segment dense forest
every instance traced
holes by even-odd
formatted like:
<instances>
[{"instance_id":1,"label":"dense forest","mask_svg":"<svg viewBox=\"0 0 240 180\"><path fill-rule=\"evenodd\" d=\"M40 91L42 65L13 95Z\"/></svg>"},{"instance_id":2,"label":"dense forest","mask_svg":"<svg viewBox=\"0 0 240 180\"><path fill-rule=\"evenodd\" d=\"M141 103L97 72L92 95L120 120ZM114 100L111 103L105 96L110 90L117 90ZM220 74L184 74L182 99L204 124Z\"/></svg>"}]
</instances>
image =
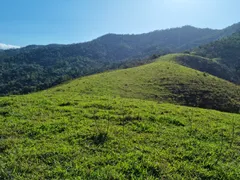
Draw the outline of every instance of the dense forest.
<instances>
[{"instance_id":1,"label":"dense forest","mask_svg":"<svg viewBox=\"0 0 240 180\"><path fill-rule=\"evenodd\" d=\"M238 23L226 28L222 30L202 29L189 26L184 26L180 28L174 28L165 30L155 31L148 33L137 35L124 35L108 34L89 42L67 45L60 45L54 44L43 46L33 45L18 49L2 51L0 53L0 95L17 94L22 94L36 91L48 88L68 80L78 77L117 68L134 66L145 63L155 57L169 53L179 52L192 49L193 48L230 35L240 29L240 23ZM202 50L196 53L201 54Z\"/></svg>"}]
</instances>

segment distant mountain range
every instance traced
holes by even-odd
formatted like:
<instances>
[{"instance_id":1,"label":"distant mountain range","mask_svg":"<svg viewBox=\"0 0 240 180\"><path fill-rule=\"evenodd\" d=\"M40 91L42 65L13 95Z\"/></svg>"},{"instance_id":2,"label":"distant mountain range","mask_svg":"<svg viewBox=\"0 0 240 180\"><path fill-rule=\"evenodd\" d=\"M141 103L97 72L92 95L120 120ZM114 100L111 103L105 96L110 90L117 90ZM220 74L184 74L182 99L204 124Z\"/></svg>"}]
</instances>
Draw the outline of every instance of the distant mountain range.
<instances>
[{"instance_id":1,"label":"distant mountain range","mask_svg":"<svg viewBox=\"0 0 240 180\"><path fill-rule=\"evenodd\" d=\"M240 29L240 23L238 23L221 30L205 29L196 28L191 26L184 26L180 28L174 28L155 31L148 33L136 35L126 35L108 34L89 42L76 44L64 45L53 44L44 46L40 45L32 45L18 49L13 49L0 52L0 79L2 79L0 86L0 95L28 93L48 88L70 79L95 73L104 71L110 69L116 69L121 65L141 59L146 59L152 56L157 56L170 53L189 51L197 47L229 36L236 32ZM205 57L204 52L197 49L195 53ZM212 53L211 58L216 56ZM205 49L208 49L206 45Z\"/></svg>"}]
</instances>

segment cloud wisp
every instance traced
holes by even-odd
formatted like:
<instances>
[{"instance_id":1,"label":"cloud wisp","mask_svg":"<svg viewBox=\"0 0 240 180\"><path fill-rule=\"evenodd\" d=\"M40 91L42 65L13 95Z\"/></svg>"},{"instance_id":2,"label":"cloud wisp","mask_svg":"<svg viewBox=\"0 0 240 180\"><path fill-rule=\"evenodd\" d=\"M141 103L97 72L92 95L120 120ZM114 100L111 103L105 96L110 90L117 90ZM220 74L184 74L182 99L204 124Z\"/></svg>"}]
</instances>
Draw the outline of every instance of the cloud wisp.
<instances>
[{"instance_id":1,"label":"cloud wisp","mask_svg":"<svg viewBox=\"0 0 240 180\"><path fill-rule=\"evenodd\" d=\"M7 44L0 43L0 50L14 49L20 48L20 46L11 45Z\"/></svg>"}]
</instances>

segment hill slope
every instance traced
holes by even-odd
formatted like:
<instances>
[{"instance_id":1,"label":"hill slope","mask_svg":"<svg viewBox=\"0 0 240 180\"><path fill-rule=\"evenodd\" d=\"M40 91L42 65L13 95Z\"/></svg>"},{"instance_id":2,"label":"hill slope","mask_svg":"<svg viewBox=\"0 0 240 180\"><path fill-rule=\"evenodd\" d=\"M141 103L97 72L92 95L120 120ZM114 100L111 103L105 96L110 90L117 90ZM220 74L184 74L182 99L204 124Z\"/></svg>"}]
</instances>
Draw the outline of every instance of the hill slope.
<instances>
[{"instance_id":1,"label":"hill slope","mask_svg":"<svg viewBox=\"0 0 240 180\"><path fill-rule=\"evenodd\" d=\"M64 85L43 92L47 94L62 92L70 92L74 95L83 94L106 95L141 99L152 100L160 102L168 102L181 104L190 106L194 106L232 112L239 112L240 106L240 87L222 79L216 77L181 65L178 61L179 58L184 57L194 57L189 55L179 54L175 54L171 55L168 55L161 57L153 63L133 68L108 72L78 79Z\"/></svg>"},{"instance_id":2,"label":"hill slope","mask_svg":"<svg viewBox=\"0 0 240 180\"><path fill-rule=\"evenodd\" d=\"M232 76L231 78L234 83L240 84L240 32L238 32L228 37L206 45L202 46L201 46L193 52L195 54L213 59L220 64L224 65L224 66L229 69L227 70L231 72Z\"/></svg>"},{"instance_id":3,"label":"hill slope","mask_svg":"<svg viewBox=\"0 0 240 180\"><path fill-rule=\"evenodd\" d=\"M237 74L228 67L222 63L218 61L214 58L207 58L199 56L193 55L187 54L189 55L181 56L177 57L177 62L182 65L198 70L202 72L205 72L220 78L231 82L236 83L238 78L237 79ZM191 53L194 54L194 53L195 52Z\"/></svg>"},{"instance_id":4,"label":"hill slope","mask_svg":"<svg viewBox=\"0 0 240 180\"><path fill-rule=\"evenodd\" d=\"M89 42L67 45L58 45L54 44L43 46L32 45L24 48L0 52L0 79L2 80L0 86L0 95L15 94L21 94L36 91L50 87L70 79L99 72L118 67L118 64L127 59L145 58L154 54L165 54L171 52L178 52L199 46L226 36L228 36L240 29L240 23L239 23L222 30L216 30L195 28L190 26L186 26L179 28L175 28L147 33L138 35L124 35L108 34Z\"/></svg>"}]
</instances>

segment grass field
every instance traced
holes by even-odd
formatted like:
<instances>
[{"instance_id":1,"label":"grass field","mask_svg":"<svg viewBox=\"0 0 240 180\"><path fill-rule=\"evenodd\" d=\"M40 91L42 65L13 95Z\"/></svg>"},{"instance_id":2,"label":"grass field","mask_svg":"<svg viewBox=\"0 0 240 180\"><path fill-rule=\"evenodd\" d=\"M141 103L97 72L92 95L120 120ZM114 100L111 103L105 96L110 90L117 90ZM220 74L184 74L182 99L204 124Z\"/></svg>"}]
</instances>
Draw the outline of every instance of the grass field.
<instances>
[{"instance_id":1,"label":"grass field","mask_svg":"<svg viewBox=\"0 0 240 180\"><path fill-rule=\"evenodd\" d=\"M27 95L6 97L0 98L0 179L240 179L240 115L212 110L171 104L167 102L187 104L173 92L178 88L185 88L186 93L210 91L209 95L214 101L222 96L226 96L226 102L228 106L239 107L237 94L239 87L213 76L196 71L177 64L174 60L174 55L166 56L151 64L135 68L104 73L75 80L48 90ZM227 107L224 103L217 107ZM187 97L185 93L181 96Z\"/></svg>"}]
</instances>

